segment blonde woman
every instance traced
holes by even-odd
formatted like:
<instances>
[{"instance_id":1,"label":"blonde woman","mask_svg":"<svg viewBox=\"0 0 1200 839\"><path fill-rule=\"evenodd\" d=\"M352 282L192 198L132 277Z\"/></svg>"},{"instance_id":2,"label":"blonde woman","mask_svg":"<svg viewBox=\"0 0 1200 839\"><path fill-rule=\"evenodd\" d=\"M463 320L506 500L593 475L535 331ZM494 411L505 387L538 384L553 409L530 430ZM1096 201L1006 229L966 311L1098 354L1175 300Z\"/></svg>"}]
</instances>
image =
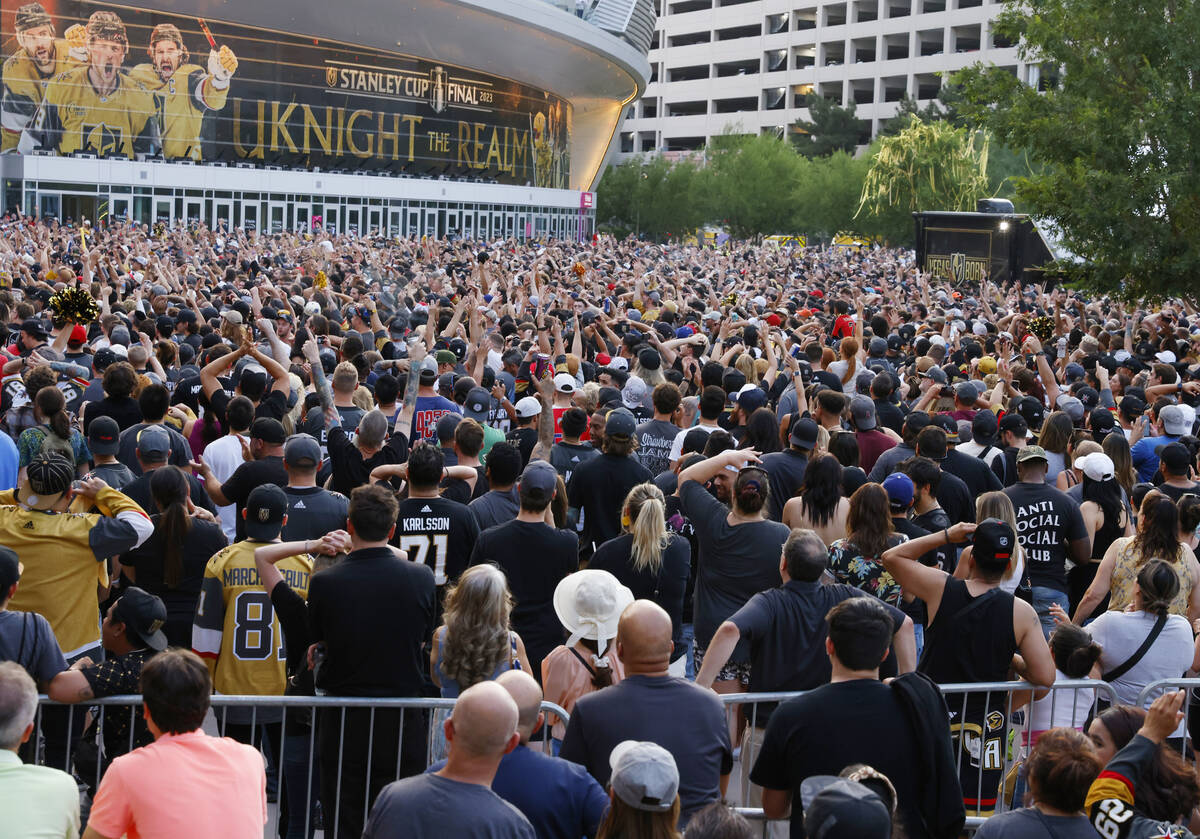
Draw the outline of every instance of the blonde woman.
<instances>
[{"instance_id":1,"label":"blonde woman","mask_svg":"<svg viewBox=\"0 0 1200 839\"><path fill-rule=\"evenodd\" d=\"M976 501L976 521L981 522L990 517L1005 522L1017 533L1015 510L1010 499L1004 492L995 491L982 494ZM1026 575L1022 546L1016 543L1008 566L997 587L1013 595ZM967 546L960 555L954 574L956 578L966 580L969 569L969 563L965 561L971 556L972 546Z\"/></svg>"},{"instance_id":2,"label":"blonde woman","mask_svg":"<svg viewBox=\"0 0 1200 839\"><path fill-rule=\"evenodd\" d=\"M686 585L691 569L691 553L689 544L685 539L667 529L665 518L665 497L657 486L650 482L634 486L624 501L621 520L624 533L600 545L589 563L589 569L607 571L632 591L635 598L652 600L665 610L672 619L674 649L669 672L675 676L683 676L686 662L686 648L682 641L682 615Z\"/></svg>"},{"instance_id":3,"label":"blonde woman","mask_svg":"<svg viewBox=\"0 0 1200 839\"><path fill-rule=\"evenodd\" d=\"M531 672L522 639L509 627L513 601L504 572L494 565L484 564L468 568L447 592L442 625L435 633L430 658L430 672L443 697L453 698L475 683L490 680L509 669L520 669Z\"/></svg>"}]
</instances>

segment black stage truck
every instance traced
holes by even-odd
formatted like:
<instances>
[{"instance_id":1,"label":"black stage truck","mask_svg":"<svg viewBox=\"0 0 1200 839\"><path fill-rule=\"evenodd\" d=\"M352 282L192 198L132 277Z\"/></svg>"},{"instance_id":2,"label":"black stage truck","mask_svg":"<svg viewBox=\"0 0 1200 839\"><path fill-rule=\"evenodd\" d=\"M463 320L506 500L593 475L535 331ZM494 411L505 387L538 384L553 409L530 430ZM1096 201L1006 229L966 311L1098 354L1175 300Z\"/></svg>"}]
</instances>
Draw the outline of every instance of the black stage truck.
<instances>
[{"instance_id":1,"label":"black stage truck","mask_svg":"<svg viewBox=\"0 0 1200 839\"><path fill-rule=\"evenodd\" d=\"M1054 248L1028 215L1014 213L1012 202L1002 199L984 199L977 202L977 212L951 212L931 211L914 213L917 264L922 271L952 283L978 285L985 279L1005 288L1015 282L1022 285L1039 284L1050 278L1044 267L1055 261Z\"/></svg>"}]
</instances>

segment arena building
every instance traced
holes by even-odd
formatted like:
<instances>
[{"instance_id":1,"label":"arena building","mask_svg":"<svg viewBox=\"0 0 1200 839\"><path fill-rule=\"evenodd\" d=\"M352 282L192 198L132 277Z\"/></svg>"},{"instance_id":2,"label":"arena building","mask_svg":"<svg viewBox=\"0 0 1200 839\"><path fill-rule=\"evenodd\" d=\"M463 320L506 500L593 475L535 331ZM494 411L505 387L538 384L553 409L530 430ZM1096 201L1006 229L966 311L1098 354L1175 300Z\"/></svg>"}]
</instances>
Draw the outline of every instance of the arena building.
<instances>
[{"instance_id":1,"label":"arena building","mask_svg":"<svg viewBox=\"0 0 1200 839\"><path fill-rule=\"evenodd\" d=\"M594 0L586 9L548 0L436 0L390 5L364 0L314 4L278 0L183 2L129 0L119 5L78 0L1 0L4 62L0 167L6 208L46 217L238 226L272 232L320 227L337 232L479 237L588 236L594 220L593 193L624 107L642 95L649 77L646 0Z\"/></svg>"}]
</instances>

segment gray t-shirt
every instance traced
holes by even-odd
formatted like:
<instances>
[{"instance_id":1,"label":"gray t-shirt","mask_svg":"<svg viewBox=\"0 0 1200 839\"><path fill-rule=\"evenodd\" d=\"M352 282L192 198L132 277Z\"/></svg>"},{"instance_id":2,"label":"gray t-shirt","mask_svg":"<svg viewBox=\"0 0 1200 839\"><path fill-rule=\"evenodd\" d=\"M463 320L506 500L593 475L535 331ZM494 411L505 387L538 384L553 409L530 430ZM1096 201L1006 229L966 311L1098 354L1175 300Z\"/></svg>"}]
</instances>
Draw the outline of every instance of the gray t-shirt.
<instances>
[{"instance_id":1,"label":"gray t-shirt","mask_svg":"<svg viewBox=\"0 0 1200 839\"><path fill-rule=\"evenodd\" d=\"M1095 839L1097 834L1086 815L1080 815L1067 817L1045 815L1032 808L1024 808L989 817L975 834L976 839L1027 839L1027 837L1051 837L1055 839Z\"/></svg>"},{"instance_id":2,"label":"gray t-shirt","mask_svg":"<svg viewBox=\"0 0 1200 839\"><path fill-rule=\"evenodd\" d=\"M460 782L432 774L423 774L391 783L382 790L372 808L361 839L441 839L448 836L457 839L535 839L535 831L524 815L515 807L484 786Z\"/></svg>"},{"instance_id":3,"label":"gray t-shirt","mask_svg":"<svg viewBox=\"0 0 1200 839\"><path fill-rule=\"evenodd\" d=\"M473 500L467 505L475 516L481 531L486 529L515 519L519 513L520 507L516 487L506 490L492 490Z\"/></svg>"},{"instance_id":4,"label":"gray t-shirt","mask_svg":"<svg viewBox=\"0 0 1200 839\"><path fill-rule=\"evenodd\" d=\"M60 672L67 670L67 664L48 621L41 614L3 610L0 613L0 661L14 661L26 669L38 683L47 682Z\"/></svg>"}]
</instances>

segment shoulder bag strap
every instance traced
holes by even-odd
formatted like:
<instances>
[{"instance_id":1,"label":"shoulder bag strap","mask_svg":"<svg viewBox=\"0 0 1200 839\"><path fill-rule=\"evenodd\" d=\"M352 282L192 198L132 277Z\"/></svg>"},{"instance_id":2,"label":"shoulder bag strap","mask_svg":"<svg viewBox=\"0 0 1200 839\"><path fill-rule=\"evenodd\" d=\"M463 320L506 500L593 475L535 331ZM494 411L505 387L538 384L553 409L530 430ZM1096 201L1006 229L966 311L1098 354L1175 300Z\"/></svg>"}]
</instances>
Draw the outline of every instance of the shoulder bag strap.
<instances>
[{"instance_id":1,"label":"shoulder bag strap","mask_svg":"<svg viewBox=\"0 0 1200 839\"><path fill-rule=\"evenodd\" d=\"M976 455L977 459L982 460L986 462L986 458L988 454L994 447L989 444L981 451Z\"/></svg>"},{"instance_id":2,"label":"shoulder bag strap","mask_svg":"<svg viewBox=\"0 0 1200 839\"><path fill-rule=\"evenodd\" d=\"M592 666L573 646L569 648L572 653L593 677L597 674Z\"/></svg>"},{"instance_id":3,"label":"shoulder bag strap","mask_svg":"<svg viewBox=\"0 0 1200 839\"><path fill-rule=\"evenodd\" d=\"M1158 619L1141 646L1123 663L1111 671L1102 675L1102 680L1110 683L1118 679L1134 667L1144 656L1161 633L1168 619L1168 615L1162 615Z\"/></svg>"}]
</instances>

